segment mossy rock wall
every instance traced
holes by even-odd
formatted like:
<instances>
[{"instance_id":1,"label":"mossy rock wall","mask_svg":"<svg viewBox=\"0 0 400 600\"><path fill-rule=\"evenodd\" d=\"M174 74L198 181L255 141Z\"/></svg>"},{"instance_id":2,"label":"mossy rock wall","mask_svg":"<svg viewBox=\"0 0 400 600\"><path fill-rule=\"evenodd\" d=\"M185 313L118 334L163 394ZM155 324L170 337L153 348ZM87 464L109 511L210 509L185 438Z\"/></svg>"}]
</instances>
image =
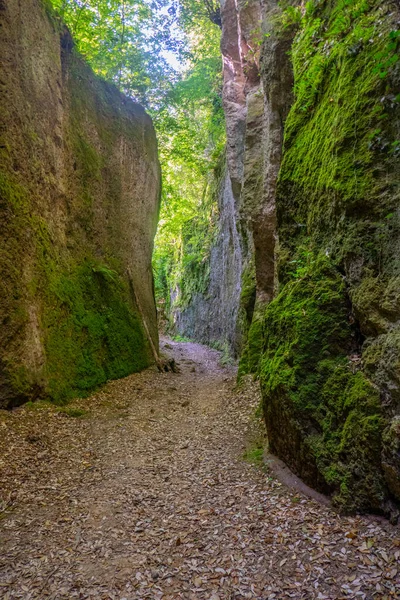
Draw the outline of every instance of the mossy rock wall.
<instances>
[{"instance_id":1,"label":"mossy rock wall","mask_svg":"<svg viewBox=\"0 0 400 600\"><path fill-rule=\"evenodd\" d=\"M399 238L400 228L399 191L400 179L400 116L399 11L394 4L365 0L319 0L289 9L277 25L298 27L291 51L294 74L294 101L285 125L284 149L277 190L278 294L264 311L262 322L262 356L259 364L265 416L271 448L313 486L333 494L336 504L345 510L372 510L395 514L394 505L400 501L400 361L400 281Z\"/></svg>"},{"instance_id":2,"label":"mossy rock wall","mask_svg":"<svg viewBox=\"0 0 400 600\"><path fill-rule=\"evenodd\" d=\"M145 319L154 342L158 344L151 264L151 257L159 204L160 176L156 139L151 120L142 107L119 93L116 88L98 79L74 49L69 33L40 0L5 0L0 7L0 66L1 70L0 109L2 123L0 137L0 407L11 406L44 394L62 403L75 394L83 394L109 379L123 376L146 367L153 360L142 324Z\"/></svg>"}]
</instances>

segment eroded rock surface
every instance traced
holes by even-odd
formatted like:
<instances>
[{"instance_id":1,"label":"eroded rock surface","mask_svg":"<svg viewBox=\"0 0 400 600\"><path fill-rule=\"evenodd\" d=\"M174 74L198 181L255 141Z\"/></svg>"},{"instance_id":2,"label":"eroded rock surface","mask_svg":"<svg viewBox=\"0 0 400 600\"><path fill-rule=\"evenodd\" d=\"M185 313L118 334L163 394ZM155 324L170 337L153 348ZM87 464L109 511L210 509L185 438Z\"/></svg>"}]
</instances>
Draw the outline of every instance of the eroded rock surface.
<instances>
[{"instance_id":1,"label":"eroded rock surface","mask_svg":"<svg viewBox=\"0 0 400 600\"><path fill-rule=\"evenodd\" d=\"M193 298L185 310L177 310L175 314L175 323L178 330L189 338L199 340L205 343L226 342L235 353L240 352L240 331L238 331L238 316L241 288L242 252L239 235L237 228L237 214L231 179L225 167L221 180L218 192L219 220L218 224L219 230L216 242L211 250L210 263L210 276L208 288L205 294L198 293Z\"/></svg>"},{"instance_id":2,"label":"eroded rock surface","mask_svg":"<svg viewBox=\"0 0 400 600\"><path fill-rule=\"evenodd\" d=\"M372 2L363 6L353 1L345 9L338 3L323 2L306 10L295 6L274 24L275 37L282 41L289 26L297 32L291 48L294 77L294 101L286 119L284 147L276 195L278 247L275 260L279 287L275 298L266 308L258 332L263 356L258 364L263 394L266 421L271 447L307 481L318 488L332 493L336 505L345 510L372 510L398 516L400 470L398 456L400 445L398 422L399 403L398 310L400 264L396 252L399 241L399 158L396 148L399 129L399 103L394 98L400 86L397 46L399 12L390 5Z\"/></svg>"},{"instance_id":3,"label":"eroded rock surface","mask_svg":"<svg viewBox=\"0 0 400 600\"><path fill-rule=\"evenodd\" d=\"M342 509L384 512L398 518L400 469L399 256L400 227L399 222L399 10L392 3L321 2L304 5L294 1L283 7L269 0L247 2L224 0L221 5L224 76L223 98L227 133L227 165L232 184L234 208L230 222L235 224L240 242L240 261L226 260L227 255L216 253L210 265L211 276L228 272L241 291L233 297L240 305L225 313L216 308L224 298L210 286L207 294L197 298L188 306L182 328L198 338L209 323L195 308L199 301L207 304L209 314L217 315L214 338L227 342L240 355L239 375L253 373L260 377L270 447L310 484L333 495L335 504ZM228 234L222 208L218 244ZM236 320L234 329L228 317Z\"/></svg>"},{"instance_id":4,"label":"eroded rock surface","mask_svg":"<svg viewBox=\"0 0 400 600\"><path fill-rule=\"evenodd\" d=\"M156 139L151 120L142 107L97 78L75 51L69 34L39 0L5 0L0 5L1 27L0 31L1 67L0 108L2 117L0 154L0 226L1 236L0 286L0 406L8 406L45 393L60 400L85 391L111 378L122 376L148 365L151 357L143 325L144 317L156 347L158 343L151 266L151 256L159 203L160 175Z\"/></svg>"}]
</instances>

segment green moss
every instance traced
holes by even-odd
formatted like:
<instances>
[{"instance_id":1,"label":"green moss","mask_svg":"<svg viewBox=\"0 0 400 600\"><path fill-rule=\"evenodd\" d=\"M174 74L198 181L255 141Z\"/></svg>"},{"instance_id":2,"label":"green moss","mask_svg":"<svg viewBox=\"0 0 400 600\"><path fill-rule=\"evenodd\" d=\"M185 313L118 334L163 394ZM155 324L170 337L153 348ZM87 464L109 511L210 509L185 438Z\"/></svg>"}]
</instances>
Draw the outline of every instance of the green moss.
<instances>
[{"instance_id":1,"label":"green moss","mask_svg":"<svg viewBox=\"0 0 400 600\"><path fill-rule=\"evenodd\" d=\"M386 15L386 6L365 0L339 0L333 3L326 1L310 4L292 48L292 57L295 79L295 102L287 118L285 129L285 150L280 176L278 196L278 215L280 223L280 240L292 247L297 239L306 232L324 245L327 251L343 256L349 252L366 254L371 261L377 261L377 242L383 218L392 211L397 204L399 191L395 156L392 149L397 136L395 124L398 119L398 101L395 90L398 84L397 63L398 33Z\"/></svg>"},{"instance_id":2,"label":"green moss","mask_svg":"<svg viewBox=\"0 0 400 600\"><path fill-rule=\"evenodd\" d=\"M222 354L219 360L219 364L223 367L229 367L234 365L235 361L232 355L232 350L230 345L228 341L225 340L224 342L220 343L220 350Z\"/></svg>"},{"instance_id":3,"label":"green moss","mask_svg":"<svg viewBox=\"0 0 400 600\"><path fill-rule=\"evenodd\" d=\"M82 264L51 273L46 299L43 323L46 332L45 345L47 358L46 373L49 395L59 403L77 395L85 395L92 389L108 380L122 377L146 367L150 361L147 345L139 318L133 309L127 288L120 278L115 273L110 277L108 268L93 261L87 260Z\"/></svg>"},{"instance_id":4,"label":"green moss","mask_svg":"<svg viewBox=\"0 0 400 600\"><path fill-rule=\"evenodd\" d=\"M252 322L249 329L246 342L240 358L238 370L238 380L239 382L244 375L251 374L257 375L259 371L259 366L262 355L264 339L263 324L263 318L260 311L256 311L253 315Z\"/></svg>"},{"instance_id":5,"label":"green moss","mask_svg":"<svg viewBox=\"0 0 400 600\"><path fill-rule=\"evenodd\" d=\"M243 456L244 460L256 466L261 467L263 463L264 447L258 443L255 443L247 449Z\"/></svg>"},{"instance_id":6,"label":"green moss","mask_svg":"<svg viewBox=\"0 0 400 600\"><path fill-rule=\"evenodd\" d=\"M48 58L56 70L62 68L65 112L61 131L56 137L57 151L49 153L44 127L34 128L23 106L17 122L4 103L9 122L2 135L0 186L0 349L0 406L5 407L39 397L47 397L60 404L77 395L86 395L92 389L110 379L124 376L147 366L151 361L148 343L127 281L121 237L120 217L124 166L115 159L121 136L141 148L149 160L156 155L156 141L147 124L141 109L112 86L100 81L73 48L73 40L47 0L43 0L42 17L51 23L47 29ZM16 99L21 91L15 90Z\"/></svg>"},{"instance_id":7,"label":"green moss","mask_svg":"<svg viewBox=\"0 0 400 600\"><path fill-rule=\"evenodd\" d=\"M379 508L385 492L379 469L380 441L383 422L378 391L349 358L357 350L357 340L349 320L349 307L344 280L327 257L303 251L301 255L308 255L306 264L299 257L298 268L292 280L285 285L275 300L267 307L264 322L264 350L260 373L266 419L271 447L312 484L333 491L336 504L346 510ZM296 440L295 444L288 443L289 439ZM309 464L303 463L305 456Z\"/></svg>"},{"instance_id":8,"label":"green moss","mask_svg":"<svg viewBox=\"0 0 400 600\"><path fill-rule=\"evenodd\" d=\"M21 264L19 258L23 252L28 252L32 247L32 230L29 212L29 195L26 189L13 177L4 172L0 172L0 235L1 239L0 258L0 319L1 323L0 340L3 351L0 363L0 372L4 371L9 382L8 386L13 389L15 394L18 398L26 394L32 382L32 378L23 364L20 357L14 362L10 353L15 334L19 335L23 332L28 320L23 283L23 273L21 273Z\"/></svg>"},{"instance_id":9,"label":"green moss","mask_svg":"<svg viewBox=\"0 0 400 600\"><path fill-rule=\"evenodd\" d=\"M62 407L58 409L58 413L59 412L69 417L74 418L82 418L87 416L88 415L87 411L82 409L71 407Z\"/></svg>"},{"instance_id":10,"label":"green moss","mask_svg":"<svg viewBox=\"0 0 400 600\"><path fill-rule=\"evenodd\" d=\"M398 323L393 327L389 331L375 338L368 339L364 344L363 351L363 366L366 372L373 380L378 385L386 404L389 406L398 404L400 401L400 389L398 384L400 371L400 328Z\"/></svg>"},{"instance_id":11,"label":"green moss","mask_svg":"<svg viewBox=\"0 0 400 600\"><path fill-rule=\"evenodd\" d=\"M94 181L99 181L101 173L100 170L103 162L101 157L94 147L86 138L84 134L78 130L76 122L74 125L73 144L74 156L76 160L76 166L77 174L84 189L88 188L90 183Z\"/></svg>"},{"instance_id":12,"label":"green moss","mask_svg":"<svg viewBox=\"0 0 400 600\"><path fill-rule=\"evenodd\" d=\"M241 292L239 309L244 316L245 321L244 325L246 333L252 321L256 298L256 278L254 262L251 262L245 269L242 274L241 283Z\"/></svg>"},{"instance_id":13,"label":"green moss","mask_svg":"<svg viewBox=\"0 0 400 600\"><path fill-rule=\"evenodd\" d=\"M351 298L355 314L359 319L364 333L375 336L387 332L393 325L397 321L400 310L400 277L388 277L384 275L374 276L365 271L365 275L361 282L351 290Z\"/></svg>"},{"instance_id":14,"label":"green moss","mask_svg":"<svg viewBox=\"0 0 400 600\"><path fill-rule=\"evenodd\" d=\"M295 101L286 120L283 157L277 189L277 214L279 245L277 256L279 295L267 308L262 325L263 351L260 373L264 402L264 411L272 449L314 486L334 494L336 504L346 510L383 510L388 494L381 462L381 455L390 454L388 471L392 480L398 464L386 447L382 435L400 398L398 386L400 368L398 327L400 262L398 241L400 233L398 159L398 144L400 125L400 71L398 50L400 35L393 13L388 5L371 0L308 1L299 24L299 12L289 7L286 21L297 29L291 52L294 74ZM286 22L284 11L280 26Z\"/></svg>"},{"instance_id":15,"label":"green moss","mask_svg":"<svg viewBox=\"0 0 400 600\"><path fill-rule=\"evenodd\" d=\"M243 349L241 353L238 371L238 382L245 374L256 374L258 371L258 366L261 355L262 345L262 322L260 309L256 309L256 286L255 265L252 261L245 269L242 275L241 286L241 292L239 310L239 316L243 338Z\"/></svg>"},{"instance_id":16,"label":"green moss","mask_svg":"<svg viewBox=\"0 0 400 600\"><path fill-rule=\"evenodd\" d=\"M9 381L11 386L15 392L19 396L24 396L29 397L32 385L32 376L27 368L23 364L19 365L15 364L9 370Z\"/></svg>"},{"instance_id":17,"label":"green moss","mask_svg":"<svg viewBox=\"0 0 400 600\"><path fill-rule=\"evenodd\" d=\"M45 385L43 392L57 403L63 403L72 397L86 395L94 388L110 379L122 377L146 367L151 361L147 342L138 316L127 286L116 270L90 257L88 252L77 260L57 250L46 222L41 218L31 213L29 192L7 175L1 173L0 184L4 232L1 253L1 310L6 320L2 332L3 345L14 343L15 336L21 336L21 329L28 324L27 303L33 302L41 307L40 326L43 333L44 351L46 359L43 373L36 373L27 365L16 362L11 355L5 366L10 394L17 398L28 398L38 393L37 385ZM16 259L24 248L30 248L32 265L30 278L23 290L19 265Z\"/></svg>"}]
</instances>

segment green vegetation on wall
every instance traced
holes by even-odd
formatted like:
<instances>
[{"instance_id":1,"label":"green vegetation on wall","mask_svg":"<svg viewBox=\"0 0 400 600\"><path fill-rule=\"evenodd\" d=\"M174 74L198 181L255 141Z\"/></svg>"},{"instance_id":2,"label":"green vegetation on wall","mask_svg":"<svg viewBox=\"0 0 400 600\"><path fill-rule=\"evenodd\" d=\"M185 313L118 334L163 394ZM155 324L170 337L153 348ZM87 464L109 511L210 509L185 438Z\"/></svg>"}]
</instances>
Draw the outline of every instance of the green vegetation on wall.
<instances>
[{"instance_id":1,"label":"green vegetation on wall","mask_svg":"<svg viewBox=\"0 0 400 600\"><path fill-rule=\"evenodd\" d=\"M254 263L250 263L242 274L241 284L240 311L242 326L242 330L245 334L246 338L240 358L238 372L238 379L240 382L241 376L249 374L258 375L260 357L262 352L263 340L262 330L263 314L263 308L256 306L256 280Z\"/></svg>"},{"instance_id":2,"label":"green vegetation on wall","mask_svg":"<svg viewBox=\"0 0 400 600\"><path fill-rule=\"evenodd\" d=\"M313 484L317 482L322 489L333 491L335 503L348 509L379 509L383 496L382 479L379 475L380 440L383 424L378 391L361 370L357 332L353 325L344 280L328 257L303 252L303 264L299 266L292 280L286 284L267 308L263 324L264 348L260 370L265 415L273 452L284 453L288 463ZM299 467L299 455L305 463Z\"/></svg>"},{"instance_id":3,"label":"green vegetation on wall","mask_svg":"<svg viewBox=\"0 0 400 600\"><path fill-rule=\"evenodd\" d=\"M311 484L334 495L334 502L344 510L387 510L388 487L395 495L396 448L400 447L390 421L397 396L398 358L389 349L398 347L396 326L399 304L398 274L399 195L400 70L398 54L400 35L391 5L370 0L309 1L304 7L288 7L279 22L279 27L291 26L297 29L291 52L295 83L295 100L285 124L284 150L277 191L277 206L279 249L277 253L279 287L277 296L265 310L261 320L254 323L248 337L262 346L261 362L250 367L260 373L265 417L272 449Z\"/></svg>"},{"instance_id":4,"label":"green vegetation on wall","mask_svg":"<svg viewBox=\"0 0 400 600\"><path fill-rule=\"evenodd\" d=\"M58 403L62 403L77 395L84 395L94 388L110 379L122 377L145 368L151 361L150 350L128 286L116 271L86 253L85 258L75 259L60 255L53 243L46 222L40 217L31 213L30 206L31 192L16 181L2 174L0 180L1 199L6 203L13 225L13 230L7 229L8 243L2 245L2 298L11 306L1 307L13 329L5 328L10 338L26 326L29 318L25 305L27 293L33 306L40 306L40 328L44 333L44 349L46 358L42 372L34 372L22 362L18 365L13 361L3 366L7 370L17 398L29 397L38 393L49 397ZM28 239L32 252L32 263L30 279L25 288L15 258L21 250L21 245Z\"/></svg>"},{"instance_id":5,"label":"green vegetation on wall","mask_svg":"<svg viewBox=\"0 0 400 600\"><path fill-rule=\"evenodd\" d=\"M2 96L7 127L3 132L0 159L0 259L1 314L0 407L5 408L42 396L62 404L74 396L87 394L99 385L147 367L153 359L127 271L131 268L137 286L143 284L148 291L147 324L152 332L156 327L148 269L157 216L159 183L156 139L149 118L140 107L123 97L117 88L99 79L73 46L70 36L46 2L44 11L39 2L32 4L34 28L41 32L43 45L37 49L49 78L49 86L42 86L37 74L29 72L20 87L7 61L2 64L7 93ZM130 184L131 170L126 172L125 159L129 162L132 156L140 158L137 173L145 178L133 192L140 196L140 186L148 193L146 221L140 222L140 209L133 204L134 193L124 191L125 180ZM9 39L15 41L17 52L23 44L15 69L17 74L25 69L31 39L25 33L20 37L11 35L18 18L2 23ZM130 263L129 235L123 227L123 216L129 216L133 226L142 226L143 247ZM20 18L24 18L26 7L22 6ZM33 90L27 101L26 89Z\"/></svg>"},{"instance_id":6,"label":"green vegetation on wall","mask_svg":"<svg viewBox=\"0 0 400 600\"><path fill-rule=\"evenodd\" d=\"M163 173L163 188L159 227L155 242L154 261L153 259L158 307L165 317L164 325L170 326L173 310L185 308L196 293L204 293L208 287L210 249L215 238L218 207L218 201L225 142L225 125L222 107L222 66L219 46L220 42L220 30L205 14L192 14L188 44L190 51L190 58L182 78L167 95L165 106L154 115L160 146L160 154Z\"/></svg>"},{"instance_id":7,"label":"green vegetation on wall","mask_svg":"<svg viewBox=\"0 0 400 600\"><path fill-rule=\"evenodd\" d=\"M5 172L0 172L0 234L2 242L0 252L0 312L4 317L1 330L1 344L4 349L9 349L15 335L24 330L29 317L25 304L25 294L23 278L20 267L19 257L22 249L26 252L32 249L31 233L28 198L25 189L12 177ZM34 382L27 377L26 370L22 363L12 364L6 353L0 363L0 374L5 375L11 380L17 396L22 396Z\"/></svg>"},{"instance_id":8,"label":"green vegetation on wall","mask_svg":"<svg viewBox=\"0 0 400 600\"><path fill-rule=\"evenodd\" d=\"M200 2L196 0L164 0L151 4L142 0L129 0L123 2L104 0L89 0L83 4L77 0L48 0L70 29L77 47L99 76L117 85L120 90L142 103L152 116L158 137L163 179L159 228L155 243L154 261L155 288L161 320L171 319L171 309L186 306L194 293L206 290L208 281L208 258L214 235L218 197L219 170L225 142L225 126L222 105L222 65L220 49L220 10L218 1ZM88 154L90 148L76 135L78 143L78 152Z\"/></svg>"},{"instance_id":9,"label":"green vegetation on wall","mask_svg":"<svg viewBox=\"0 0 400 600\"><path fill-rule=\"evenodd\" d=\"M50 264L47 258L46 273L47 277L43 316L43 326L47 334L45 340L45 348L48 359L46 365L46 375L49 396L58 401L64 401L73 396L85 394L92 389L108 380L122 377L145 368L151 360L140 318L136 312L126 284L115 271L94 260L87 260L77 265L61 271L59 263Z\"/></svg>"},{"instance_id":10,"label":"green vegetation on wall","mask_svg":"<svg viewBox=\"0 0 400 600\"><path fill-rule=\"evenodd\" d=\"M224 156L222 155L216 167L200 180L204 187L202 191L198 190L199 196L191 195L185 199L190 208L183 218L179 219L178 214L173 215L172 220L178 227L176 232L177 238L172 238L172 229L170 221L165 221L165 230L162 221L156 242L156 247L153 261L156 283L156 296L160 307L164 307L166 317L170 318L173 310L186 308L196 294L205 294L208 288L210 271L210 253L217 234L218 205ZM175 241L175 245L166 243L169 239ZM169 326L173 327L170 320Z\"/></svg>"},{"instance_id":11,"label":"green vegetation on wall","mask_svg":"<svg viewBox=\"0 0 400 600\"><path fill-rule=\"evenodd\" d=\"M398 161L400 142L397 138L398 110L400 99L398 53L400 34L388 15L388 5L370 0L339 0L334 3L309 1L291 52L295 79L295 101L285 124L284 157L280 175L278 205L280 237L284 245L294 246L298 237L307 233L324 245L327 252L338 254L343 258L346 253L366 253L376 262L385 217L390 220L398 199Z\"/></svg>"}]
</instances>

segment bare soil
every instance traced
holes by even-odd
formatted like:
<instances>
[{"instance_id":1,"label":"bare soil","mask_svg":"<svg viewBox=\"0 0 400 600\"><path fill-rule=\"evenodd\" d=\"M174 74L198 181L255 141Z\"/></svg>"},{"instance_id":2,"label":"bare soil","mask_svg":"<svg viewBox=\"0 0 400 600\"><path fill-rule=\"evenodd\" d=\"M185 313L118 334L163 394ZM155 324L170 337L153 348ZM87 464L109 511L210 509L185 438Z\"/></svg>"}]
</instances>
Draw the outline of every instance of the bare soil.
<instances>
[{"instance_id":1,"label":"bare soil","mask_svg":"<svg viewBox=\"0 0 400 600\"><path fill-rule=\"evenodd\" d=\"M235 390L235 369L221 367L219 353L198 344L163 341L165 352L179 363L180 373L160 373L154 368L108 385L90 398L75 402L63 411L47 405L26 406L11 412L0 411L0 597L4 599L144 599L231 600L375 598L382 599L400 598L400 529L368 517L340 517L329 507L290 489L275 479L261 461L257 465L243 459L245 454L258 458L253 446L260 434L260 423L254 415L259 398L254 384Z\"/></svg>"}]
</instances>

